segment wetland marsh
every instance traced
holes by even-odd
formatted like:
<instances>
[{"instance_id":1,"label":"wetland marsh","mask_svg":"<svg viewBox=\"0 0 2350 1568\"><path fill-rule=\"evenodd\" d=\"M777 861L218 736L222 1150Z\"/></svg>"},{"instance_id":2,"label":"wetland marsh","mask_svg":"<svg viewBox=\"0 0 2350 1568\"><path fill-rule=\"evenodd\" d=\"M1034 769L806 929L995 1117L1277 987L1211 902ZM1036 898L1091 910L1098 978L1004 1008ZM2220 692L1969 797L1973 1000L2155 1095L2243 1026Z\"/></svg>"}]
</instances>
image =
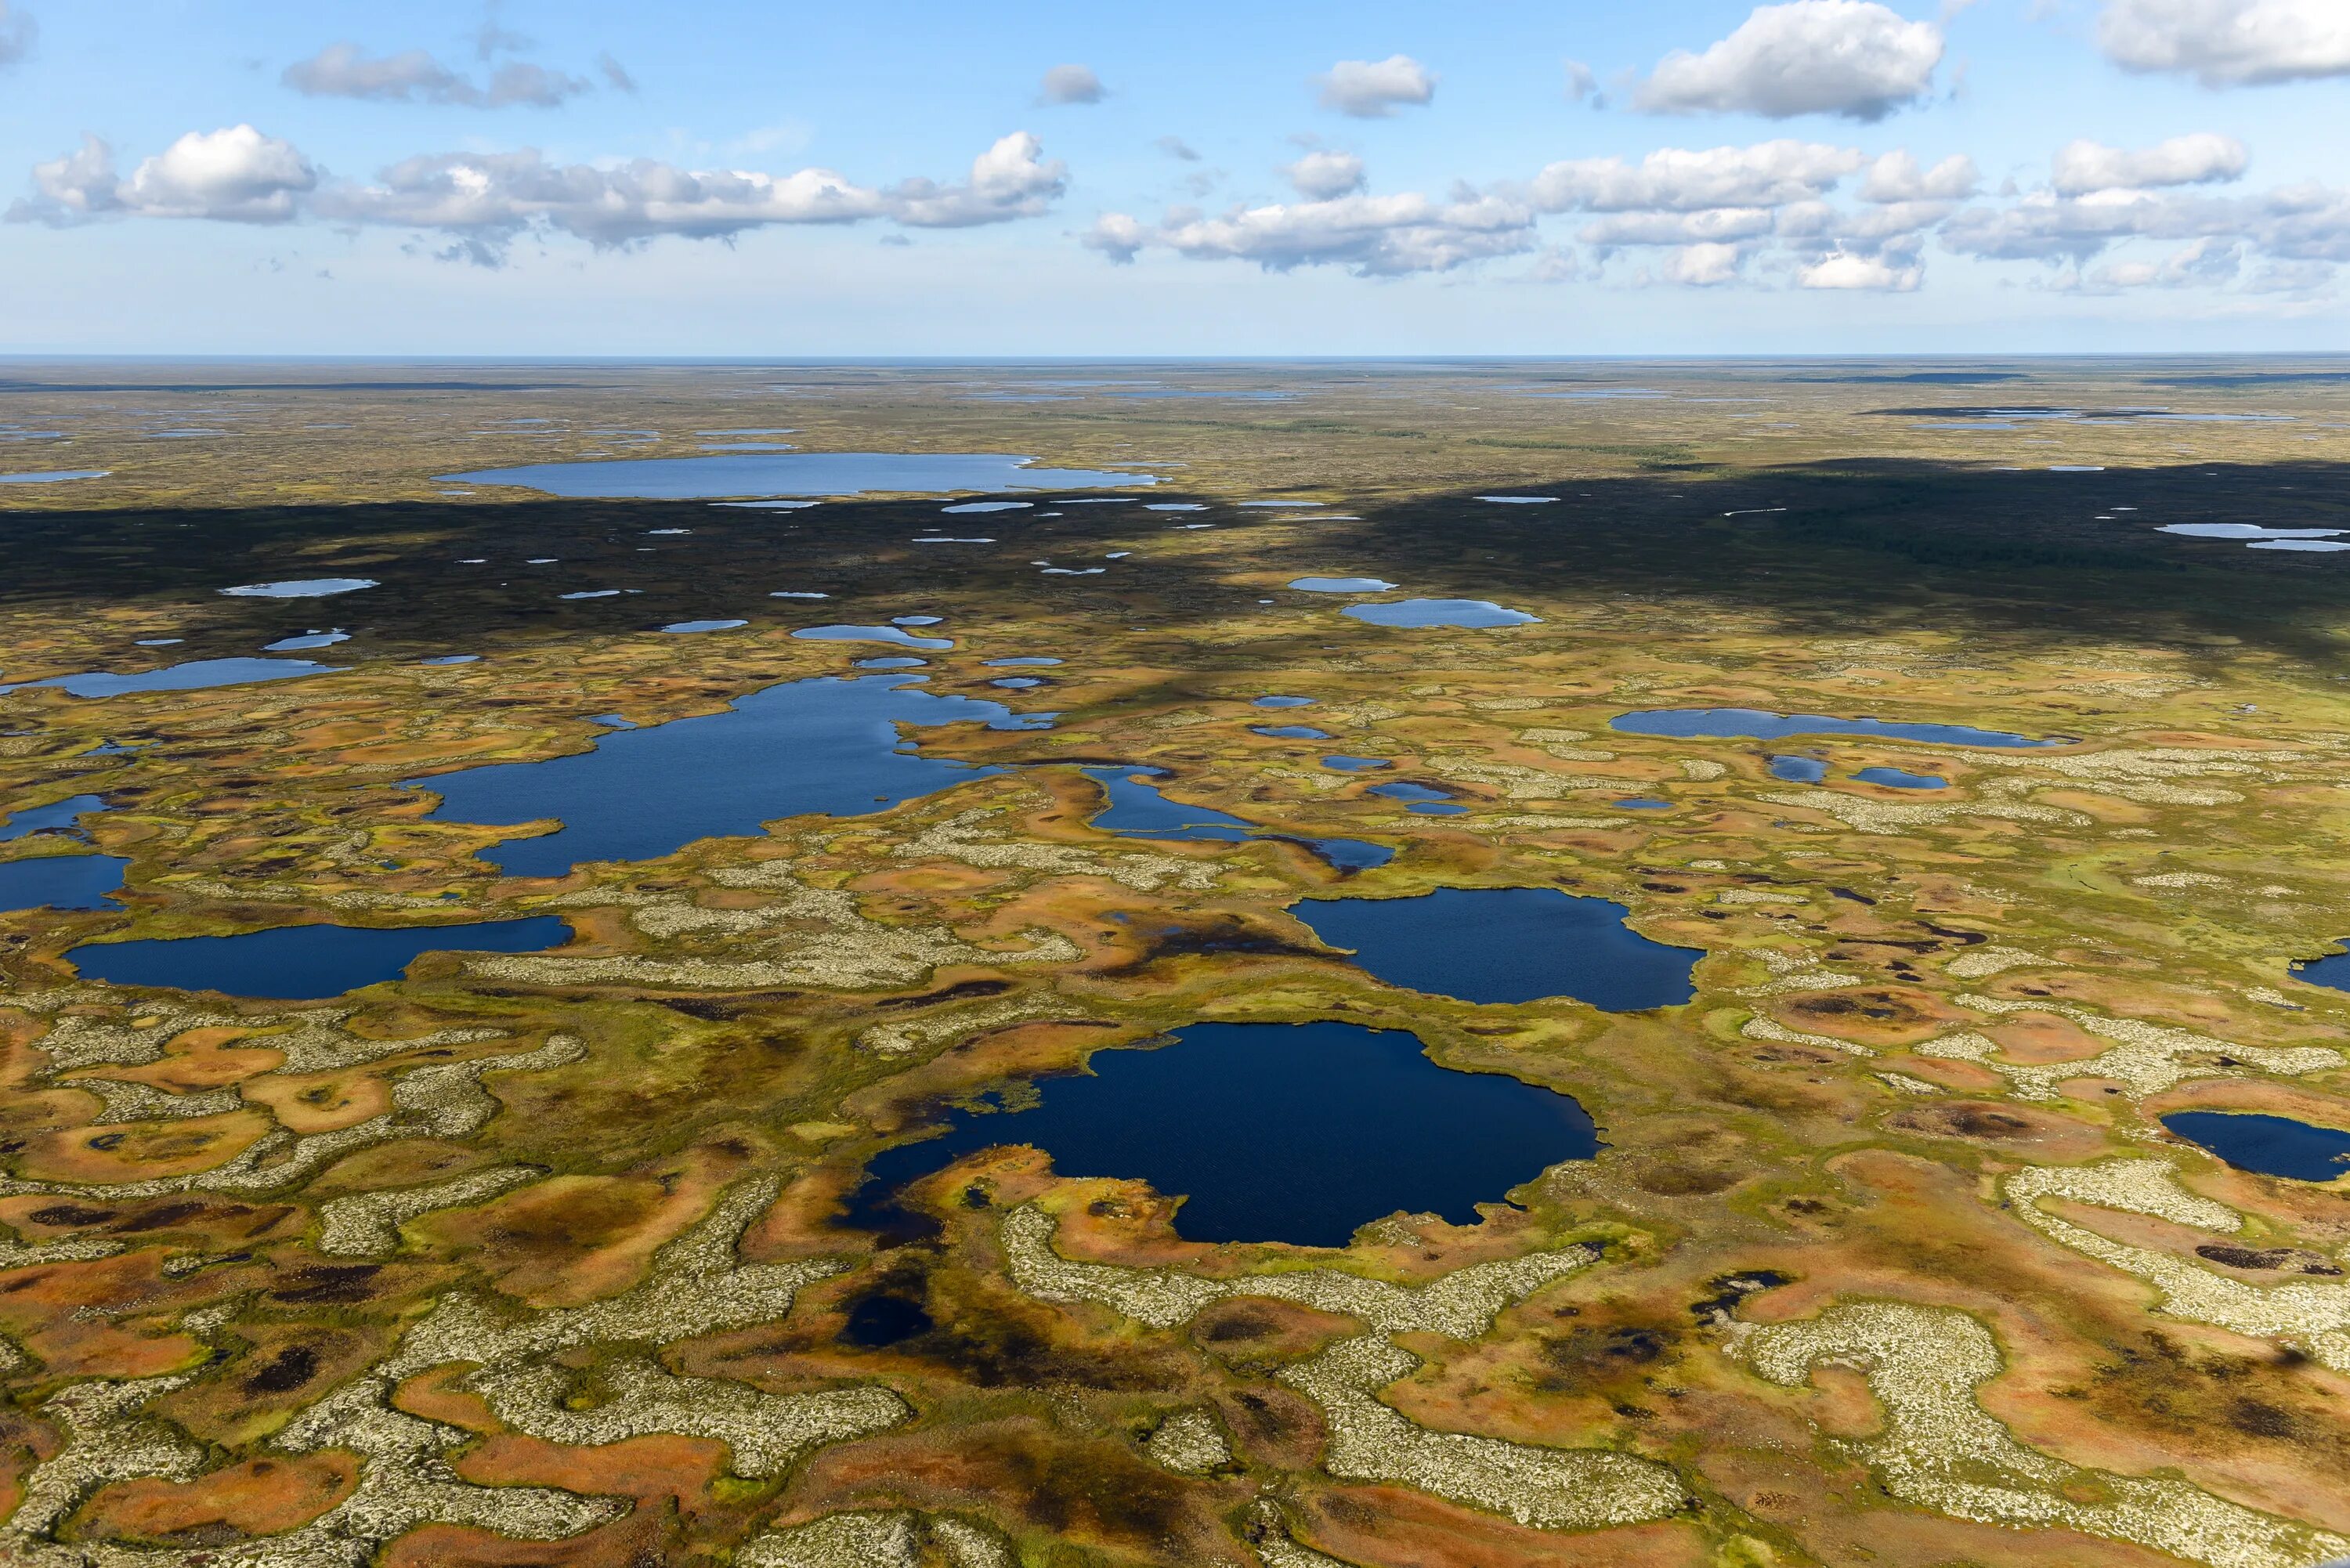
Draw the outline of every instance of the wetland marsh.
<instances>
[{"instance_id":1,"label":"wetland marsh","mask_svg":"<svg viewBox=\"0 0 2350 1568\"><path fill-rule=\"evenodd\" d=\"M2350 1226L2338 1165L2349 1101L2350 926L2350 561L2307 545L2350 536L2350 383L2334 362L2102 361L701 366L26 366L8 394L42 471L105 476L9 487L0 647L0 1560L78 1568L676 1564L1237 1568L2309 1568L2350 1552Z\"/></svg>"}]
</instances>

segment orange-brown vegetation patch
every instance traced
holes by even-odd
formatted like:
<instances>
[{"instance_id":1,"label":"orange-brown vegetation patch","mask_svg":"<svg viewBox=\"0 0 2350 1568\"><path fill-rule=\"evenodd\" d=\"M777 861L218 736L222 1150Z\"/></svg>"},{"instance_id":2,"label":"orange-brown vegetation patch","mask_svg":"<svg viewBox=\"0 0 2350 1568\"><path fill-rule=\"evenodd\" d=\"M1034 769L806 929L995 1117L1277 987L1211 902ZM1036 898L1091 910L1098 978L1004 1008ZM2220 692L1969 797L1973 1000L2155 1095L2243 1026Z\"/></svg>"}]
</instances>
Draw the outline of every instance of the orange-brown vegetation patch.
<instances>
[{"instance_id":1,"label":"orange-brown vegetation patch","mask_svg":"<svg viewBox=\"0 0 2350 1568\"><path fill-rule=\"evenodd\" d=\"M1885 1118L1887 1127L1934 1137L1960 1139L1989 1147L2036 1163L2074 1163L2093 1158L2112 1146L2104 1131L2068 1116L2019 1104L1980 1101L1932 1102L1911 1106Z\"/></svg>"},{"instance_id":2,"label":"orange-brown vegetation patch","mask_svg":"<svg viewBox=\"0 0 2350 1568\"><path fill-rule=\"evenodd\" d=\"M381 1552L380 1568L641 1568L671 1561L667 1523L658 1511L639 1509L612 1522L568 1539L546 1542L518 1542L481 1530L433 1523L402 1535Z\"/></svg>"},{"instance_id":3,"label":"orange-brown vegetation patch","mask_svg":"<svg viewBox=\"0 0 2350 1568\"><path fill-rule=\"evenodd\" d=\"M349 1070L308 1075L277 1076L246 1085L244 1097L268 1109L287 1130L302 1135L338 1130L388 1112L391 1107L390 1085L380 1071Z\"/></svg>"},{"instance_id":4,"label":"orange-brown vegetation patch","mask_svg":"<svg viewBox=\"0 0 2350 1568\"><path fill-rule=\"evenodd\" d=\"M641 1175L613 1177L556 1176L475 1208L430 1215L411 1223L411 1231L448 1255L464 1257L501 1291L538 1307L574 1305L622 1292L642 1279L654 1251L706 1213L741 1160L699 1148L687 1150Z\"/></svg>"},{"instance_id":5,"label":"orange-brown vegetation patch","mask_svg":"<svg viewBox=\"0 0 2350 1568\"><path fill-rule=\"evenodd\" d=\"M1297 1498L1303 1516L1298 1534L1307 1545L1367 1568L1704 1568L1711 1560L1701 1534L1686 1523L1663 1523L1565 1534L1534 1530L1399 1487L1327 1487L1304 1488Z\"/></svg>"},{"instance_id":6,"label":"orange-brown vegetation patch","mask_svg":"<svg viewBox=\"0 0 2350 1568\"><path fill-rule=\"evenodd\" d=\"M1997 1043L2007 1058L2023 1064L2045 1064L2086 1059L2110 1049L2112 1044L2094 1036L2070 1020L2046 1013L2027 1012L2011 1015L1977 1031Z\"/></svg>"},{"instance_id":7,"label":"orange-brown vegetation patch","mask_svg":"<svg viewBox=\"0 0 2350 1568\"><path fill-rule=\"evenodd\" d=\"M151 1478L119 1481L101 1487L72 1517L67 1531L74 1539L199 1548L296 1529L347 1498L359 1482L359 1460L348 1452L329 1451L288 1458L260 1458L228 1466L182 1484Z\"/></svg>"},{"instance_id":8,"label":"orange-brown vegetation patch","mask_svg":"<svg viewBox=\"0 0 2350 1568\"><path fill-rule=\"evenodd\" d=\"M912 1505L928 1509L973 1509L1084 1546L1148 1554L1155 1559L1242 1568L1250 1562L1217 1517L1243 1499L1245 1483L1190 1481L1170 1474L1114 1438L1072 1436L1031 1417L1014 1417L943 1431L910 1433L829 1449L813 1460L795 1496L793 1516L799 1519L844 1508Z\"/></svg>"},{"instance_id":9,"label":"orange-brown vegetation patch","mask_svg":"<svg viewBox=\"0 0 2350 1568\"><path fill-rule=\"evenodd\" d=\"M35 1180L99 1185L192 1174L224 1165L274 1128L270 1116L258 1109L245 1108L213 1116L61 1129L30 1138L19 1158L19 1173Z\"/></svg>"},{"instance_id":10,"label":"orange-brown vegetation patch","mask_svg":"<svg viewBox=\"0 0 2350 1568\"><path fill-rule=\"evenodd\" d=\"M381 1324L348 1328L321 1324L243 1324L229 1332L224 1348L241 1352L218 1370L155 1401L153 1407L201 1439L237 1447L256 1441L388 1353L396 1336Z\"/></svg>"},{"instance_id":11,"label":"orange-brown vegetation patch","mask_svg":"<svg viewBox=\"0 0 2350 1568\"><path fill-rule=\"evenodd\" d=\"M1929 992L1913 988L1881 987L1785 995L1767 1002L1764 1008L1784 1025L1807 1033L1815 1033L1869 1045L1887 1047L1915 1044L1971 1019Z\"/></svg>"},{"instance_id":12,"label":"orange-brown vegetation patch","mask_svg":"<svg viewBox=\"0 0 2350 1568\"><path fill-rule=\"evenodd\" d=\"M86 1262L46 1264L0 1272L0 1328L40 1362L51 1376L139 1378L178 1370L202 1360L209 1351L201 1341L175 1330L175 1319L192 1306L254 1282L255 1270L212 1270L202 1280L170 1282L161 1274L161 1251L150 1249Z\"/></svg>"}]
</instances>

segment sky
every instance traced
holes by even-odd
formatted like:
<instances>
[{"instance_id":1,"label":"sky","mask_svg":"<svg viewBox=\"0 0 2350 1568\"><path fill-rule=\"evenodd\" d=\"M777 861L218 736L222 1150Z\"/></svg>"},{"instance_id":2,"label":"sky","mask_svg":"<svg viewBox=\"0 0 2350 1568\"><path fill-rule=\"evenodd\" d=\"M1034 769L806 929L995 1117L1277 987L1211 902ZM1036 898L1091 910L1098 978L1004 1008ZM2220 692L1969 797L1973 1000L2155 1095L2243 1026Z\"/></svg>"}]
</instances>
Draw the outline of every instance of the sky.
<instances>
[{"instance_id":1,"label":"sky","mask_svg":"<svg viewBox=\"0 0 2350 1568\"><path fill-rule=\"evenodd\" d=\"M1364 0L1131 5L598 0L0 0L0 353L826 357L1872 354L2349 350L2350 0L1793 0L1781 4Z\"/></svg>"}]
</instances>

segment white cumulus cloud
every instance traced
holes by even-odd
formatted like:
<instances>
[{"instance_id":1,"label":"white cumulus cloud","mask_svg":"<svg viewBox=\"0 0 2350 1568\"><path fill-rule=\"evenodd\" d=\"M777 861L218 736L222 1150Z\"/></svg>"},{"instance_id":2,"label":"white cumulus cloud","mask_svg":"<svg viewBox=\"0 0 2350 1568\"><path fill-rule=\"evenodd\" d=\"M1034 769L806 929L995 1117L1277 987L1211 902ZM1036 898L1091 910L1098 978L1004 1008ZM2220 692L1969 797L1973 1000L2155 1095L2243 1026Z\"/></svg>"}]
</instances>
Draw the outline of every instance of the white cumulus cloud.
<instances>
[{"instance_id":1,"label":"white cumulus cloud","mask_svg":"<svg viewBox=\"0 0 2350 1568\"><path fill-rule=\"evenodd\" d=\"M309 96L403 102L415 101L480 108L520 106L552 108L589 88L589 82L531 63L513 60L496 68L484 86L447 68L422 48L371 57L355 43L341 42L328 46L316 55L286 67L281 78L283 84ZM634 87L621 71L613 83ZM608 76L619 68L614 61L607 67Z\"/></svg>"},{"instance_id":2,"label":"white cumulus cloud","mask_svg":"<svg viewBox=\"0 0 2350 1568\"><path fill-rule=\"evenodd\" d=\"M2099 20L2098 40L2107 57L2128 70L2189 75L2209 88L2258 85L2350 75L2350 6L2342 0L2108 0Z\"/></svg>"},{"instance_id":3,"label":"white cumulus cloud","mask_svg":"<svg viewBox=\"0 0 2350 1568\"><path fill-rule=\"evenodd\" d=\"M1963 154L1949 156L1928 170L1906 149L1883 154L1870 165L1858 192L1866 201L1884 203L1963 200L1975 194L1981 181L1974 161Z\"/></svg>"},{"instance_id":4,"label":"white cumulus cloud","mask_svg":"<svg viewBox=\"0 0 2350 1568\"><path fill-rule=\"evenodd\" d=\"M1118 261L1129 260L1146 245L1165 248L1193 260L1239 260L1275 272L1314 265L1341 265L1362 276L1392 276L1451 271L1478 261L1535 250L1534 213L1521 203L1499 197L1467 194L1447 202L1410 192L1389 195L1348 194L1326 200L1234 208L1217 217L1184 210L1171 211L1155 226L1118 213L1099 219L1083 243Z\"/></svg>"},{"instance_id":5,"label":"white cumulus cloud","mask_svg":"<svg viewBox=\"0 0 2350 1568\"><path fill-rule=\"evenodd\" d=\"M1732 112L1783 118L1822 112L1874 121L1924 96L1944 51L1943 35L1935 24L1908 20L1875 0L1792 0L1786 4L1761 5L1736 30L1699 55L1679 50L1666 57L1636 92L1636 106L1657 113Z\"/></svg>"},{"instance_id":6,"label":"white cumulus cloud","mask_svg":"<svg viewBox=\"0 0 2350 1568\"><path fill-rule=\"evenodd\" d=\"M1742 253L1738 246L1727 244L1703 243L1688 245L1671 254L1665 264L1664 274L1669 281L1690 286L1712 286L1738 281Z\"/></svg>"},{"instance_id":7,"label":"white cumulus cloud","mask_svg":"<svg viewBox=\"0 0 2350 1568\"><path fill-rule=\"evenodd\" d=\"M2095 192L2170 187L2234 180L2241 176L2250 163L2245 144L2231 137L2205 132L2171 138L2147 149L2129 151L2080 139L2067 144L2054 156L2054 188L2064 195L2082 195Z\"/></svg>"},{"instance_id":8,"label":"white cumulus cloud","mask_svg":"<svg viewBox=\"0 0 2350 1568\"><path fill-rule=\"evenodd\" d=\"M1042 143L1028 131L1006 135L974 160L966 178L952 182L916 178L876 189L820 168L779 176L759 171L689 170L648 158L616 166L552 163L536 150L420 155L393 163L376 181L328 183L293 145L242 126L210 133L192 133L118 180L110 149L93 137L74 153L34 168L35 198L11 207L8 219L61 223L109 215L278 222L306 215L343 223L409 228L451 236L455 254L494 265L514 237L529 231L558 232L608 249L662 236L723 238L764 226L888 221L908 227L966 227L1040 215L1066 190L1066 165L1044 159Z\"/></svg>"},{"instance_id":9,"label":"white cumulus cloud","mask_svg":"<svg viewBox=\"0 0 2350 1568\"><path fill-rule=\"evenodd\" d=\"M1040 88L1040 102L1048 106L1089 105L1100 102L1106 95L1106 89L1097 74L1089 67L1080 64L1066 64L1053 67L1045 73Z\"/></svg>"},{"instance_id":10,"label":"white cumulus cloud","mask_svg":"<svg viewBox=\"0 0 2350 1568\"><path fill-rule=\"evenodd\" d=\"M1785 139L1742 147L1726 146L1705 150L1659 149L1633 165L1619 158L1564 161L1546 166L1530 186L1533 200L1546 211L1691 211L1712 208L1772 206L1818 196L1867 161L1857 151Z\"/></svg>"},{"instance_id":11,"label":"white cumulus cloud","mask_svg":"<svg viewBox=\"0 0 2350 1568\"><path fill-rule=\"evenodd\" d=\"M1382 61L1341 60L1319 80L1322 106L1356 118L1387 118L1399 106L1425 106L1432 101L1436 79L1421 64L1406 55L1396 54Z\"/></svg>"},{"instance_id":12,"label":"white cumulus cloud","mask_svg":"<svg viewBox=\"0 0 2350 1568\"><path fill-rule=\"evenodd\" d=\"M66 223L111 214L253 223L284 223L298 215L301 202L320 182L317 171L291 143L265 136L248 124L182 136L163 152L142 161L128 179L118 178L111 148L100 139L88 136L77 151L34 167L35 199L14 203L7 214L8 221Z\"/></svg>"},{"instance_id":13,"label":"white cumulus cloud","mask_svg":"<svg viewBox=\"0 0 2350 1568\"><path fill-rule=\"evenodd\" d=\"M1914 261L1905 262L1885 255L1866 255L1838 250L1797 271L1797 285L1805 289L1907 292L1917 290L1922 279L1922 270Z\"/></svg>"},{"instance_id":14,"label":"white cumulus cloud","mask_svg":"<svg viewBox=\"0 0 2350 1568\"><path fill-rule=\"evenodd\" d=\"M1365 188L1365 168L1362 159L1352 154L1326 150L1311 151L1282 171L1294 188L1309 199L1325 200L1356 192Z\"/></svg>"}]
</instances>

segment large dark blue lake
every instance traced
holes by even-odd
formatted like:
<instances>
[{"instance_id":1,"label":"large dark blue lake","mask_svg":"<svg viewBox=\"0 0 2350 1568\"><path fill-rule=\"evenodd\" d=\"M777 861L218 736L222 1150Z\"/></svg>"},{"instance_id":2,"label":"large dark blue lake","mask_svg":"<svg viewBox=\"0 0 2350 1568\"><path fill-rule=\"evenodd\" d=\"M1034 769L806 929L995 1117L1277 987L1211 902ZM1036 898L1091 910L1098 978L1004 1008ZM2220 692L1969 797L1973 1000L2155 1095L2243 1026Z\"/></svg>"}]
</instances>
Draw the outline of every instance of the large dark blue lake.
<instances>
[{"instance_id":1,"label":"large dark blue lake","mask_svg":"<svg viewBox=\"0 0 2350 1568\"><path fill-rule=\"evenodd\" d=\"M1611 721L1611 728L1620 732L1685 738L1750 738L1770 740L1806 734L1845 734L1954 745L2009 749L2054 746L2074 743L2067 738L2037 739L2018 733L1962 725L1865 719L1846 719L1817 714L1785 715L1749 708L1648 710L1624 713Z\"/></svg>"},{"instance_id":2,"label":"large dark blue lake","mask_svg":"<svg viewBox=\"0 0 2350 1568\"><path fill-rule=\"evenodd\" d=\"M1289 910L1330 947L1349 950L1354 963L1388 984L1481 1003L1515 1003L1565 995L1613 1012L1684 1004L1695 995L1690 974L1702 951L1659 944L1627 927L1628 909L1606 898L1573 896L1555 888L1447 889L1410 898L1303 900Z\"/></svg>"},{"instance_id":3,"label":"large dark blue lake","mask_svg":"<svg viewBox=\"0 0 2350 1568\"><path fill-rule=\"evenodd\" d=\"M1430 1061L1415 1035L1328 1021L1297 1025L1202 1023L1178 1029L1158 1048L1097 1051L1084 1073L1041 1081L1036 1103L1022 1111L951 1111L944 1136L885 1150L868 1164L868 1182L849 1199L848 1222L890 1233L929 1229L895 1205L905 1186L982 1148L1025 1144L1048 1153L1059 1176L1141 1179L1164 1195L1183 1197L1174 1228L1192 1241L1282 1241L1305 1246L1344 1247L1359 1226L1395 1212L1435 1212L1456 1225L1478 1221L1477 1203L1494 1203L1554 1163L1593 1157L1599 1146L1593 1120L1572 1096L1503 1075L1456 1072Z\"/></svg>"},{"instance_id":4,"label":"large dark blue lake","mask_svg":"<svg viewBox=\"0 0 2350 1568\"><path fill-rule=\"evenodd\" d=\"M2350 1174L2350 1133L2267 1114L2186 1111L2162 1116L2162 1126L2174 1134L2211 1151L2228 1165L2257 1173L2311 1182L2330 1182Z\"/></svg>"},{"instance_id":5,"label":"large dark blue lake","mask_svg":"<svg viewBox=\"0 0 2350 1568\"><path fill-rule=\"evenodd\" d=\"M703 837L756 835L766 821L810 814L865 815L998 770L915 753L898 727L976 722L999 730L1047 729L1051 715L1018 715L1000 703L922 691L919 675L880 675L858 678L815 678L772 686L738 701L726 711L601 735L592 751L538 762L494 764L405 782L440 794L434 819L509 826L558 818L563 826L552 834L508 842L482 856L510 876L556 877L587 861L656 859Z\"/></svg>"},{"instance_id":6,"label":"large dark blue lake","mask_svg":"<svg viewBox=\"0 0 2350 1568\"><path fill-rule=\"evenodd\" d=\"M563 497L674 499L743 496L847 495L870 492L944 493L1146 486L1157 483L1152 475L1121 472L1032 467L1033 458L990 453L775 452L544 463L438 476L441 481L525 487Z\"/></svg>"},{"instance_id":7,"label":"large dark blue lake","mask_svg":"<svg viewBox=\"0 0 2350 1568\"><path fill-rule=\"evenodd\" d=\"M388 929L315 925L286 927L225 936L143 940L80 945L65 953L85 980L277 1000L307 1000L334 997L361 987L399 978L421 954L437 951L523 953L546 950L569 940L569 927L558 917L542 916L504 921Z\"/></svg>"}]
</instances>

